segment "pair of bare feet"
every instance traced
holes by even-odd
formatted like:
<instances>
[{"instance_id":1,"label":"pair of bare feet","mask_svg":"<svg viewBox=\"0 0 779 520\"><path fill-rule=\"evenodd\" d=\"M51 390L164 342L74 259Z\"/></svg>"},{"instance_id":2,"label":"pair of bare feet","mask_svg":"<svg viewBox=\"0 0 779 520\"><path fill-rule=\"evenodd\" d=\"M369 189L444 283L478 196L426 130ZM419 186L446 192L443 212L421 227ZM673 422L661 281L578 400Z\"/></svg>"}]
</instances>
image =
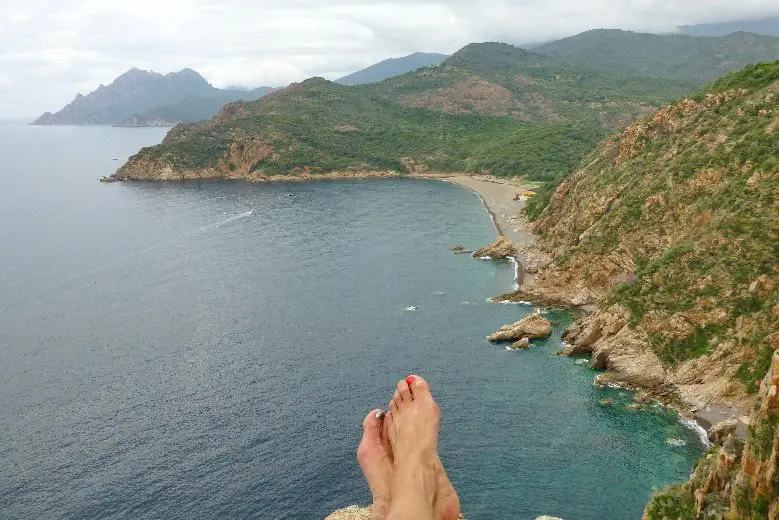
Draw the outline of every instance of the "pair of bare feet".
<instances>
[{"instance_id":1,"label":"pair of bare feet","mask_svg":"<svg viewBox=\"0 0 779 520\"><path fill-rule=\"evenodd\" d=\"M430 392L427 382L419 376L410 376L398 383L387 413L377 409L370 412L363 423L364 431L357 453L358 462L373 494L372 511L374 518L392 520L454 520L460 517L460 506L459 499L444 469L438 454L438 439L440 420L439 409Z\"/></svg>"}]
</instances>

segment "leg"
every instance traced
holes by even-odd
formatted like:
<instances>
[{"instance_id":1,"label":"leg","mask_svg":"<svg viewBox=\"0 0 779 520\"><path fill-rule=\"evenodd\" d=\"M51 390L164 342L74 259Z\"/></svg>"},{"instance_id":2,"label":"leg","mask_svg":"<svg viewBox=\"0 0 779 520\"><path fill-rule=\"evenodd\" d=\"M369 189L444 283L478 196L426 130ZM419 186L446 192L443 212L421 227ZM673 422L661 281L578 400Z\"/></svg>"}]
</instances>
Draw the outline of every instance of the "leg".
<instances>
[{"instance_id":1,"label":"leg","mask_svg":"<svg viewBox=\"0 0 779 520\"><path fill-rule=\"evenodd\" d=\"M437 485L436 498L434 506L435 516L435 520L457 520L460 516L460 503L459 498L444 468L441 460L437 453L435 459ZM382 432L382 440L385 450L389 455L390 459L393 460L392 448L389 437L389 432L392 428L393 418L392 414L388 413L384 418ZM417 379L418 376L411 376Z\"/></svg>"},{"instance_id":2,"label":"leg","mask_svg":"<svg viewBox=\"0 0 779 520\"><path fill-rule=\"evenodd\" d=\"M388 520L434 520L435 516L434 508L438 484L436 458L440 418L438 406L433 399L426 382L421 377L410 377L399 382L390 406L390 411L393 417L389 437L394 457L395 472L391 484L391 501Z\"/></svg>"}]
</instances>

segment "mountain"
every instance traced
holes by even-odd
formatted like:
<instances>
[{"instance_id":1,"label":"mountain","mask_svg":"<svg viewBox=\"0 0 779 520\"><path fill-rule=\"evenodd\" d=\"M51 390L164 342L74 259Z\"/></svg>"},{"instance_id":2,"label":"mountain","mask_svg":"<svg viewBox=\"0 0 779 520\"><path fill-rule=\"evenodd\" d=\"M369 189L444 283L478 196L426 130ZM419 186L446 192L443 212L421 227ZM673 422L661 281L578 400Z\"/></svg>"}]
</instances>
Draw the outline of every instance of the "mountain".
<instances>
[{"instance_id":1,"label":"mountain","mask_svg":"<svg viewBox=\"0 0 779 520\"><path fill-rule=\"evenodd\" d=\"M417 52L401 58L393 58L382 61L356 72L336 80L334 82L345 85L357 85L375 83L425 67L438 65L446 59L448 55Z\"/></svg>"},{"instance_id":2,"label":"mountain","mask_svg":"<svg viewBox=\"0 0 779 520\"><path fill-rule=\"evenodd\" d=\"M501 300L595 306L596 310L574 323L565 333L568 355L591 353L591 368L606 369L597 378L601 384L614 383L647 390L652 396L685 410L701 410L713 403L733 404L748 416L745 441L725 434L702 461L689 483L660 492L647 509L646 520L707 518L760 519L779 517L779 391L779 123L779 61L754 65L716 81L694 95L643 118L613 138L607 139L561 183L533 227L540 236L535 254L546 256L549 263L531 282ZM719 425L722 430L733 431L739 420Z\"/></svg>"},{"instance_id":3,"label":"mountain","mask_svg":"<svg viewBox=\"0 0 779 520\"><path fill-rule=\"evenodd\" d=\"M693 25L683 25L678 28L680 33L695 36L705 36L712 37L723 36L738 32L748 32L762 35L775 36L779 36L779 16L759 19L713 23L709 23Z\"/></svg>"},{"instance_id":4,"label":"mountain","mask_svg":"<svg viewBox=\"0 0 779 520\"><path fill-rule=\"evenodd\" d=\"M213 87L198 73L190 69L164 75L154 72L133 68L116 78L110 85L100 85L96 90L85 96L79 93L72 102L56 113L47 112L34 121L34 125L77 124L118 124L129 118L136 118L139 122L145 119L144 113L165 107L170 107L170 113L179 117L168 121L174 123L180 120L187 121L197 120L200 115L206 118L212 117L220 107L227 102L253 95L247 92L222 90ZM208 106L209 110L202 108L201 103Z\"/></svg>"},{"instance_id":5,"label":"mountain","mask_svg":"<svg viewBox=\"0 0 779 520\"><path fill-rule=\"evenodd\" d=\"M200 97L190 98L174 103L153 108L131 116L122 120L117 126L131 127L144 126L172 126L178 123L188 123L206 120L212 118L225 105L230 102L240 100L256 100L276 90L270 87L258 87L260 88L245 91L241 90L227 90L212 97Z\"/></svg>"},{"instance_id":6,"label":"mountain","mask_svg":"<svg viewBox=\"0 0 779 520\"><path fill-rule=\"evenodd\" d=\"M586 70L504 44L490 43L468 45L437 67L425 68L375 84L349 87L314 78L251 102L236 102L228 106L210 122L173 128L161 145L142 150L114 175L120 179L144 178L149 179L223 177L258 179L273 175L359 171L464 171L526 176L535 179L550 179L571 169L601 137L682 94L691 87L685 82L630 77L615 73Z\"/></svg>"},{"instance_id":7,"label":"mountain","mask_svg":"<svg viewBox=\"0 0 779 520\"><path fill-rule=\"evenodd\" d=\"M669 78L703 84L748 64L760 61L773 61L779 54L779 38L746 33L737 33L715 38L696 37L680 34L659 35L637 33L619 30L601 30L591 31L536 47L533 51L588 68L621 72L627 74Z\"/></svg>"}]
</instances>

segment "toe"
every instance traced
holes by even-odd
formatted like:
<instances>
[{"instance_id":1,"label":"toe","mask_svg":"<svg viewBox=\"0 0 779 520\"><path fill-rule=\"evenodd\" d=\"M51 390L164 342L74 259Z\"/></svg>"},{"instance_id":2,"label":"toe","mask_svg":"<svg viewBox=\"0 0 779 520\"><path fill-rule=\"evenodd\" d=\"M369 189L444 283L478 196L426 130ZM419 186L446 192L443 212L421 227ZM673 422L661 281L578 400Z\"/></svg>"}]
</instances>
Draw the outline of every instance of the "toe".
<instances>
[{"instance_id":1,"label":"toe","mask_svg":"<svg viewBox=\"0 0 779 520\"><path fill-rule=\"evenodd\" d=\"M407 380L411 380L411 384L408 384L412 397L416 398L422 395L430 393L428 384L426 380L421 377L417 375L412 375L407 378Z\"/></svg>"},{"instance_id":2,"label":"toe","mask_svg":"<svg viewBox=\"0 0 779 520\"><path fill-rule=\"evenodd\" d=\"M399 407L402 403L402 399L398 390L397 389L394 393L390 402L390 411L394 411L393 410L397 411Z\"/></svg>"},{"instance_id":3,"label":"toe","mask_svg":"<svg viewBox=\"0 0 779 520\"><path fill-rule=\"evenodd\" d=\"M387 413L384 417L382 426L381 439L383 447L385 451L390 458L390 460L394 460L390 436L392 431L393 417L391 413Z\"/></svg>"},{"instance_id":4,"label":"toe","mask_svg":"<svg viewBox=\"0 0 779 520\"><path fill-rule=\"evenodd\" d=\"M358 461L362 462L378 447L382 446L381 434L384 417L384 412L378 408L369 412L363 422L363 436L357 451L357 455Z\"/></svg>"},{"instance_id":5,"label":"toe","mask_svg":"<svg viewBox=\"0 0 779 520\"><path fill-rule=\"evenodd\" d=\"M412 402L412 395L408 384L405 379L397 382L397 393L399 393L400 397L403 402Z\"/></svg>"}]
</instances>

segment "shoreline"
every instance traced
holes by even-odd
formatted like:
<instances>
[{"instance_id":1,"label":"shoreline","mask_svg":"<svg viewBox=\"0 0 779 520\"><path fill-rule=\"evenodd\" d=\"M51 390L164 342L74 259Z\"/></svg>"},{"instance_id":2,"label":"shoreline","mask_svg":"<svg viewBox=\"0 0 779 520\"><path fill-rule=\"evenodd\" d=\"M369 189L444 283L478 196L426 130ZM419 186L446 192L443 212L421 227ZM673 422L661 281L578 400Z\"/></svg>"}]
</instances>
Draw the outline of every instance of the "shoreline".
<instances>
[{"instance_id":1,"label":"shoreline","mask_svg":"<svg viewBox=\"0 0 779 520\"><path fill-rule=\"evenodd\" d=\"M525 182L479 175L455 175L441 180L462 187L477 195L486 209L499 236L509 239L518 249L518 253L509 257L509 261L513 263L515 268L515 283L514 290L531 280L534 275L529 273L525 268L530 260L524 252L535 242L536 236L526 228L525 222L520 220L519 216L525 206L525 199L515 200L515 196L521 192L530 190L534 186Z\"/></svg>"},{"instance_id":2,"label":"shoreline","mask_svg":"<svg viewBox=\"0 0 779 520\"><path fill-rule=\"evenodd\" d=\"M519 286L531 280L534 275L527 273L524 268L528 259L521 253L535 242L536 236L515 219L511 219L512 214L518 214L525 207L525 201L513 201L514 193L530 189L529 184L516 181L480 176L471 176L460 175L442 179L470 190L479 197L487 210L498 234L511 240L521 251L509 260L516 262L516 272L515 283ZM721 422L734 418L738 420L737 437L745 438L748 425L743 422L743 415L739 410L724 403L714 403L693 411L678 403L665 405L674 409L678 414L681 422L691 421L695 424L694 428L701 438L702 444L707 447L708 438L704 443L704 438L711 427ZM625 387L625 389L637 392L645 389Z\"/></svg>"}]
</instances>

